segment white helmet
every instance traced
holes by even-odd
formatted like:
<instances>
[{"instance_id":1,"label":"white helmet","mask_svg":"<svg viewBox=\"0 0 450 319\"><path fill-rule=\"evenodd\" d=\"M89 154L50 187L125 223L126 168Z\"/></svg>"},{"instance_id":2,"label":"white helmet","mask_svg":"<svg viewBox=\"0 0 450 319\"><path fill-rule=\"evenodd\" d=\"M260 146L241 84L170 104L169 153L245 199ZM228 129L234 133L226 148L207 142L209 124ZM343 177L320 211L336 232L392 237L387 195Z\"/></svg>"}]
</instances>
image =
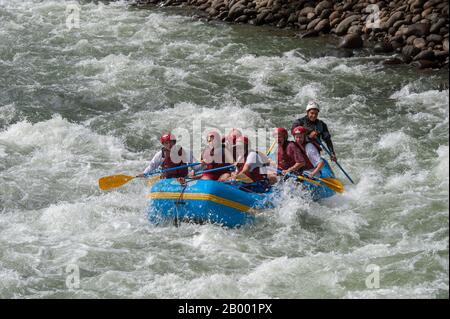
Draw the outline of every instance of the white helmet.
<instances>
[{"instance_id":1,"label":"white helmet","mask_svg":"<svg viewBox=\"0 0 450 319\"><path fill-rule=\"evenodd\" d=\"M318 109L316 110L320 111L319 106L317 102L313 100L309 101L306 108L306 112L307 112L312 109Z\"/></svg>"}]
</instances>

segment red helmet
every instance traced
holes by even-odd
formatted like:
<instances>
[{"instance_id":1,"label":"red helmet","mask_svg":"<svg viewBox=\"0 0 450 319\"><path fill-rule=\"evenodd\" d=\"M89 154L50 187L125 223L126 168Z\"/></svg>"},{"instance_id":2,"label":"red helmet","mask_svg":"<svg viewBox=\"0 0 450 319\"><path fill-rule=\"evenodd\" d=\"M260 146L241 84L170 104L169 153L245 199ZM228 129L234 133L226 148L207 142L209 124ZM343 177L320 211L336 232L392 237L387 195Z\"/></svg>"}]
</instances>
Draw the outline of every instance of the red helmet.
<instances>
[{"instance_id":1,"label":"red helmet","mask_svg":"<svg viewBox=\"0 0 450 319\"><path fill-rule=\"evenodd\" d=\"M284 128L280 127L282 128L275 128L273 132L273 135L276 136L280 135L283 136L288 137L288 131Z\"/></svg>"},{"instance_id":2,"label":"red helmet","mask_svg":"<svg viewBox=\"0 0 450 319\"><path fill-rule=\"evenodd\" d=\"M162 144L169 141L176 141L176 136L171 133L167 133L165 134L160 137L160 141Z\"/></svg>"},{"instance_id":3,"label":"red helmet","mask_svg":"<svg viewBox=\"0 0 450 319\"><path fill-rule=\"evenodd\" d=\"M294 135L299 134L305 134L307 133L307 129L302 126L297 126L299 127L295 127L292 131L293 136Z\"/></svg>"}]
</instances>

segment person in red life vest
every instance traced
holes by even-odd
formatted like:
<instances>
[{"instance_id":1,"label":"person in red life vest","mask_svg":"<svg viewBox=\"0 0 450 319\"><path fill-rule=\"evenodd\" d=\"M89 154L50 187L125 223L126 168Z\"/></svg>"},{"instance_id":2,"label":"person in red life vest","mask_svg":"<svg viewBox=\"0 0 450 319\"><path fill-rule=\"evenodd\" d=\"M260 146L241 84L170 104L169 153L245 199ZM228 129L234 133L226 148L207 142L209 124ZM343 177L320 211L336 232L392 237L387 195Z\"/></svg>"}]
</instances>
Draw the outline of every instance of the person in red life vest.
<instances>
[{"instance_id":1,"label":"person in red life vest","mask_svg":"<svg viewBox=\"0 0 450 319\"><path fill-rule=\"evenodd\" d=\"M180 146L176 144L176 138L173 134L168 133L161 136L160 141L163 146L161 150L156 153L143 173L137 176L143 177L146 174L159 169L163 170L191 163L195 163L196 161L191 151L186 151ZM183 178L187 176L189 171L187 167L167 172L161 174L161 178ZM198 165L193 168L195 171L199 170L202 166Z\"/></svg>"},{"instance_id":2,"label":"person in red life vest","mask_svg":"<svg viewBox=\"0 0 450 319\"><path fill-rule=\"evenodd\" d=\"M226 149L224 144L219 134L215 131L212 131L207 134L207 141L208 145L206 147L203 151L201 157L202 166L203 170L209 170L218 168L223 167L228 165L227 163L231 161L231 156L230 152ZM222 170L203 173L200 178L204 180L218 180L222 174L223 175L226 170Z\"/></svg>"},{"instance_id":3,"label":"person in red life vest","mask_svg":"<svg viewBox=\"0 0 450 319\"><path fill-rule=\"evenodd\" d=\"M262 192L269 184L273 184L277 181L276 176L273 176L273 180L269 180L267 168L266 167L270 165L270 159L264 154L250 149L250 144L249 139L245 136L241 136L236 141L236 145L235 147L237 156L237 160L235 164L236 170L228 178L228 180L235 180L240 177L248 180L252 182L259 183L262 188Z\"/></svg>"},{"instance_id":4,"label":"person in red life vest","mask_svg":"<svg viewBox=\"0 0 450 319\"><path fill-rule=\"evenodd\" d=\"M277 166L278 170L282 170L282 174L285 175L291 173L298 175L302 173L302 169L305 165L305 160L300 150L294 142L288 140L288 131L284 128L276 128L273 133L273 135L277 140L278 147L277 154Z\"/></svg>"},{"instance_id":5,"label":"person in red life vest","mask_svg":"<svg viewBox=\"0 0 450 319\"><path fill-rule=\"evenodd\" d=\"M307 142L308 130L301 126L300 126L293 129L292 133L294 136L296 144L302 153L305 160L305 166L302 168L307 171L309 177L313 177L319 173L325 164L323 160L320 155L320 147L314 140Z\"/></svg>"}]
</instances>

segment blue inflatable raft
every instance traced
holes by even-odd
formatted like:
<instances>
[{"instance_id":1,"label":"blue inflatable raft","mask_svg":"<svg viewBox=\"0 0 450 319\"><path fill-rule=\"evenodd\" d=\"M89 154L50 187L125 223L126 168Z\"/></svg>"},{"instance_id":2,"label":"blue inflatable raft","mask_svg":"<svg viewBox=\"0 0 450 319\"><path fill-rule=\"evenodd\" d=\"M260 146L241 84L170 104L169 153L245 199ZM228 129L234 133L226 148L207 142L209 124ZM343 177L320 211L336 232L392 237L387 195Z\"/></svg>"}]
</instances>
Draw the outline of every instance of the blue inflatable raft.
<instances>
[{"instance_id":1,"label":"blue inflatable raft","mask_svg":"<svg viewBox=\"0 0 450 319\"><path fill-rule=\"evenodd\" d=\"M255 193L244 189L244 184L238 183L232 184L221 182L206 180L195 180L187 181L187 185L183 185L176 179L162 179L154 184L151 188L149 195L149 201L147 207L147 211L150 222L157 224L167 221L185 221L201 223L206 222L210 222L215 223L229 227L237 227L254 221L256 213L260 210L272 207L269 198L268 193Z\"/></svg>"},{"instance_id":2,"label":"blue inflatable raft","mask_svg":"<svg viewBox=\"0 0 450 319\"><path fill-rule=\"evenodd\" d=\"M150 222L154 224L186 222L204 223L209 222L218 224L228 227L237 227L254 222L255 216L259 211L273 207L273 197L277 195L276 188L272 188L264 193L257 193L247 189L248 185L241 183L232 183L207 180L188 180L184 186L176 179L160 179L152 185L148 197L147 213ZM299 184L312 194L313 201L332 196L336 193L329 188L306 182ZM321 173L321 177L335 177L327 162Z\"/></svg>"}]
</instances>

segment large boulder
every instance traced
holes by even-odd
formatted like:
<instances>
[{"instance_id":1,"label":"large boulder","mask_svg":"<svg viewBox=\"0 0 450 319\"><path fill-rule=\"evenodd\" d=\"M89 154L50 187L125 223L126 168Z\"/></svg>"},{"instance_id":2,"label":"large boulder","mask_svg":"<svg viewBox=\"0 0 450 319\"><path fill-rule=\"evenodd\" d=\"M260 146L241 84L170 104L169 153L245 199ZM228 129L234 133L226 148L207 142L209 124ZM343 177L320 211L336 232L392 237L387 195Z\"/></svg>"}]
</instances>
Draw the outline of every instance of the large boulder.
<instances>
[{"instance_id":1,"label":"large boulder","mask_svg":"<svg viewBox=\"0 0 450 319\"><path fill-rule=\"evenodd\" d=\"M338 48L357 49L362 47L363 45L363 41L360 35L358 34L347 34L347 35L343 37L338 46Z\"/></svg>"}]
</instances>

